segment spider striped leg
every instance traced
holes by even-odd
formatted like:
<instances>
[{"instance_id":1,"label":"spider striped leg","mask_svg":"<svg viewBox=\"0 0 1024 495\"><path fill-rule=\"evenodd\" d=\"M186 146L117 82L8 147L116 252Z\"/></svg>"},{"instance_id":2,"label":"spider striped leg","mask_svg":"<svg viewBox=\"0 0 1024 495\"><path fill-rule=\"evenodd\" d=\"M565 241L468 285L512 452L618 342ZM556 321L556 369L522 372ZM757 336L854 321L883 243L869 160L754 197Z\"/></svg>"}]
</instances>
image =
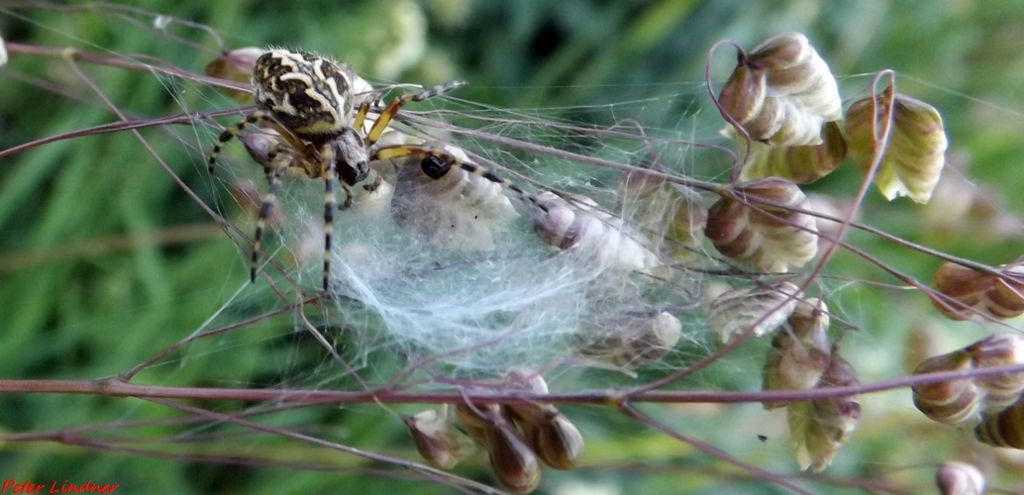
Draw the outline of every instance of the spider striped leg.
<instances>
[{"instance_id":1,"label":"spider striped leg","mask_svg":"<svg viewBox=\"0 0 1024 495\"><path fill-rule=\"evenodd\" d=\"M268 192L264 197L258 215L252 250L250 272L250 278L251 282L255 283L259 259L260 258L262 237L266 226L266 221L272 212L277 200L281 185L282 179L287 169L286 167L279 167L268 172L267 177L270 184Z\"/></svg>"},{"instance_id":2,"label":"spider striped leg","mask_svg":"<svg viewBox=\"0 0 1024 495\"><path fill-rule=\"evenodd\" d=\"M239 133L247 127L253 125L263 122L267 122L281 137L287 141L296 152L305 156L309 154L308 145L301 140L291 131L275 121L268 113L261 111L256 111L247 115L239 122L225 129L219 136L208 157L208 167L209 173L213 173L215 164L224 146L233 139L237 137Z\"/></svg>"},{"instance_id":3,"label":"spider striped leg","mask_svg":"<svg viewBox=\"0 0 1024 495\"><path fill-rule=\"evenodd\" d=\"M546 212L548 208L543 205L532 195L517 186L513 183L489 171L480 165L464 162L442 149L404 145L396 145L377 149L371 156L371 161L407 158L421 158L421 166L426 176L436 179L443 177L453 167L457 167L471 174L482 177L512 191L538 208Z\"/></svg>"},{"instance_id":4,"label":"spider striped leg","mask_svg":"<svg viewBox=\"0 0 1024 495\"><path fill-rule=\"evenodd\" d=\"M324 244L323 263L322 286L325 293L329 290L329 285L331 269L332 243L334 212L336 205L336 201L334 189L336 181L336 173L334 165L334 155L332 147L326 144L320 150L321 159L326 166L323 175L325 183L324 210ZM345 204L351 203L351 192L346 189L349 194Z\"/></svg>"},{"instance_id":5,"label":"spider striped leg","mask_svg":"<svg viewBox=\"0 0 1024 495\"><path fill-rule=\"evenodd\" d=\"M409 93L401 95L395 98L378 117L371 128L366 137L366 144L369 146L377 142L382 134L401 107L410 102L418 102L447 93L465 85L465 81L450 81L418 93ZM356 129L360 129L357 125Z\"/></svg>"}]
</instances>

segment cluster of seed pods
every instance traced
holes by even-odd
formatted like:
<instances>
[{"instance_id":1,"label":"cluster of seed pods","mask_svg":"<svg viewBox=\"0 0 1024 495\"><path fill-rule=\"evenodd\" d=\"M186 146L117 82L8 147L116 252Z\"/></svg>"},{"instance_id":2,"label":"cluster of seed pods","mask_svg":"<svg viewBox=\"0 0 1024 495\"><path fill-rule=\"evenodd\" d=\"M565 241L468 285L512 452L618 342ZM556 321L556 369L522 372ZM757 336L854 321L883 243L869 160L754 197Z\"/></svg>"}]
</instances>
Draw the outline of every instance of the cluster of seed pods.
<instances>
[{"instance_id":1,"label":"cluster of seed pods","mask_svg":"<svg viewBox=\"0 0 1024 495\"><path fill-rule=\"evenodd\" d=\"M512 493L530 493L540 484L542 463L554 469L569 470L575 468L584 448L584 440L578 428L554 406L524 399L507 405L491 404L460 404L455 407L454 424L446 415L433 410L425 411L405 420L420 453L430 464L443 469L452 469L461 458L472 454L472 449L466 446L468 436L487 451L492 470L499 482ZM513 369L508 372L501 390L510 394L542 395L548 393L547 385L542 376L533 370Z\"/></svg>"},{"instance_id":2,"label":"cluster of seed pods","mask_svg":"<svg viewBox=\"0 0 1024 495\"><path fill-rule=\"evenodd\" d=\"M1024 449L1024 372L1009 372L990 375L975 376L915 385L913 389L913 398L916 407L932 420L954 426L975 426L975 436L984 443L996 446ZM960 349L927 359L915 369L914 374L979 370L996 367L1024 364L1024 338L1016 335L993 335Z\"/></svg>"}]
</instances>

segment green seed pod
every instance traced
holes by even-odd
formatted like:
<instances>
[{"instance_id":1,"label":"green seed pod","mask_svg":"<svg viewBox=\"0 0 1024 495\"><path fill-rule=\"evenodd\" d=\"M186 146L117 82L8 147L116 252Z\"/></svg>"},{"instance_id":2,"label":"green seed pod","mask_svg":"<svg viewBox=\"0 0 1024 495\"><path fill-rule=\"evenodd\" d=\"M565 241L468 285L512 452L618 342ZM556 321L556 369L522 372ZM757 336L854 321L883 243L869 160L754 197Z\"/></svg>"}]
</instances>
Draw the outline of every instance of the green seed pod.
<instances>
[{"instance_id":1,"label":"green seed pod","mask_svg":"<svg viewBox=\"0 0 1024 495\"><path fill-rule=\"evenodd\" d=\"M815 472L821 472L829 465L841 446L846 442L855 428L861 413L859 401L852 397L838 397L791 404L788 410L788 417L793 444L794 456L802 471L809 467ZM833 387L854 386L859 383L850 364L839 356L837 349L833 347L831 362L819 382L818 387Z\"/></svg>"},{"instance_id":2,"label":"green seed pod","mask_svg":"<svg viewBox=\"0 0 1024 495\"><path fill-rule=\"evenodd\" d=\"M1002 266L1000 270L1004 277L981 272L946 261L935 273L933 286L936 290L961 304L952 303L933 297L932 302L943 315L955 320L964 320L976 312L998 319L1010 319L1024 314L1024 256L1010 264Z\"/></svg>"},{"instance_id":3,"label":"green seed pod","mask_svg":"<svg viewBox=\"0 0 1024 495\"><path fill-rule=\"evenodd\" d=\"M745 333L752 325L754 336L761 336L772 332L781 325L794 313L801 294L796 286L787 282L727 290L712 301L708 310L708 326L710 331L718 336L721 342L728 343L734 335ZM774 312L767 313L777 307Z\"/></svg>"},{"instance_id":4,"label":"green seed pod","mask_svg":"<svg viewBox=\"0 0 1024 495\"><path fill-rule=\"evenodd\" d=\"M778 390L808 390L816 385L830 362L830 347L827 334L830 319L827 313L827 306L815 297L798 303L793 313L772 340L772 348L768 351L763 372L763 389L767 391ZM763 402L765 409L772 409L785 406L787 402Z\"/></svg>"},{"instance_id":5,"label":"green seed pod","mask_svg":"<svg viewBox=\"0 0 1024 495\"><path fill-rule=\"evenodd\" d=\"M573 423L562 414L557 413L533 424L524 427L528 442L543 462L554 469L569 470L574 468L584 449L584 441L582 435Z\"/></svg>"},{"instance_id":6,"label":"green seed pod","mask_svg":"<svg viewBox=\"0 0 1024 495\"><path fill-rule=\"evenodd\" d=\"M738 64L718 95L722 111L732 117L754 140L785 146L815 145L821 142L819 134L823 123L842 119L841 101L836 82L826 63L811 45L805 36L799 33L785 33L773 37L754 48L749 55L740 55Z\"/></svg>"},{"instance_id":7,"label":"green seed pod","mask_svg":"<svg viewBox=\"0 0 1024 495\"><path fill-rule=\"evenodd\" d=\"M984 494L985 479L981 472L972 465L960 462L946 462L937 470L935 479L940 495L980 495Z\"/></svg>"},{"instance_id":8,"label":"green seed pod","mask_svg":"<svg viewBox=\"0 0 1024 495\"><path fill-rule=\"evenodd\" d=\"M705 234L719 252L732 259L748 263L761 270L772 272L786 272L791 267L799 267L816 257L818 244L816 219L809 214L792 211L792 207L809 211L809 202L798 186L780 178L773 177L739 184L734 191L735 196L721 199L709 209ZM771 206L759 203L765 201L781 206ZM749 205L737 198L743 198Z\"/></svg>"},{"instance_id":9,"label":"green seed pod","mask_svg":"<svg viewBox=\"0 0 1024 495\"><path fill-rule=\"evenodd\" d=\"M927 203L939 179L944 164L947 141L941 116L935 108L921 101L899 94L894 95L891 85L879 95L876 110L872 115L872 97L861 99L851 105L846 114L846 129L850 155L863 170L868 171L877 147L871 124L877 121L876 128L881 132L888 109L893 106L893 126L888 147L877 171L874 180L881 193L890 201L899 196L909 196L914 202Z\"/></svg>"},{"instance_id":10,"label":"green seed pod","mask_svg":"<svg viewBox=\"0 0 1024 495\"><path fill-rule=\"evenodd\" d=\"M912 387L914 404L918 409L932 420L949 425L959 425L976 420L982 394L972 379L959 379L916 385ZM927 359L914 370L913 374L922 374L936 372L966 370L971 368L971 353L964 348L956 351Z\"/></svg>"}]
</instances>

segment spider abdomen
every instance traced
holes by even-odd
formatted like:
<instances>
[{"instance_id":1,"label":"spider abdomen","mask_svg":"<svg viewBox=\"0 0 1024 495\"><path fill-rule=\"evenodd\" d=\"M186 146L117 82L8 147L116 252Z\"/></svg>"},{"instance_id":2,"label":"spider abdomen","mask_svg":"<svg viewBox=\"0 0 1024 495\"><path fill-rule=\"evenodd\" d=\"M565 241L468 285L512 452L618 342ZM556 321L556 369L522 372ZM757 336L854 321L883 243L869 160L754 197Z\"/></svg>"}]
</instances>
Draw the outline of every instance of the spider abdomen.
<instances>
[{"instance_id":1,"label":"spider abdomen","mask_svg":"<svg viewBox=\"0 0 1024 495\"><path fill-rule=\"evenodd\" d=\"M348 126L353 110L350 69L346 66L307 52L274 49L266 52L258 58L254 66L252 82L257 103L261 109L272 114L276 120L302 138L317 141L335 136Z\"/></svg>"}]
</instances>

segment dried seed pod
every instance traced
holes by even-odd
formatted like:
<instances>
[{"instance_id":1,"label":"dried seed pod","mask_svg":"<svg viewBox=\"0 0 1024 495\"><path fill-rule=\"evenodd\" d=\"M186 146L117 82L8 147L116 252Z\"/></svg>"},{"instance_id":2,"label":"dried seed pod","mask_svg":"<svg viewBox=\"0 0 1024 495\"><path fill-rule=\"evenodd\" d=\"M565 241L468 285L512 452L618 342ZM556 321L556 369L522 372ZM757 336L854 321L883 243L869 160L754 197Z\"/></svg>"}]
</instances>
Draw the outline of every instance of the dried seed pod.
<instances>
[{"instance_id":1,"label":"dried seed pod","mask_svg":"<svg viewBox=\"0 0 1024 495\"><path fill-rule=\"evenodd\" d=\"M1010 264L1001 267L1000 271L1004 276L1000 277L978 271L946 261L935 273L933 286L936 290L954 300L955 303L932 297L932 303L946 316L955 320L962 320L977 312L994 318L1003 319L1013 318L1024 314L1024 256Z\"/></svg>"},{"instance_id":2,"label":"dried seed pod","mask_svg":"<svg viewBox=\"0 0 1024 495\"><path fill-rule=\"evenodd\" d=\"M940 495L980 495L984 494L985 479L981 472L973 465L960 462L946 462L937 470L935 479Z\"/></svg>"},{"instance_id":3,"label":"dried seed pod","mask_svg":"<svg viewBox=\"0 0 1024 495\"><path fill-rule=\"evenodd\" d=\"M1024 338L1017 335L997 335L985 339L971 346L972 363L975 368L986 368L1011 365L1024 363ZM1024 372L1016 372L975 378L975 383L986 392L984 400L986 412L1000 411L1018 400L1024 390Z\"/></svg>"},{"instance_id":4,"label":"dried seed pod","mask_svg":"<svg viewBox=\"0 0 1024 495\"><path fill-rule=\"evenodd\" d=\"M832 461L842 444L846 442L855 428L860 416L860 403L853 397L838 397L791 404L788 410L788 416L795 458L801 470L805 470L809 467L815 472L822 472ZM851 365L839 356L837 349L833 348L831 362L819 382L818 387L833 387L854 386L859 383Z\"/></svg>"},{"instance_id":5,"label":"dried seed pod","mask_svg":"<svg viewBox=\"0 0 1024 495\"><path fill-rule=\"evenodd\" d=\"M546 382L538 372L523 368L513 368L506 373L505 381L509 388L535 394L548 394L548 389ZM512 403L507 406L515 419L525 426L543 420L547 416L553 415L558 413L556 408L550 404L546 404L526 401Z\"/></svg>"},{"instance_id":6,"label":"dried seed pod","mask_svg":"<svg viewBox=\"0 0 1024 495\"><path fill-rule=\"evenodd\" d=\"M1016 402L998 413L986 414L981 422L975 427L975 435L978 440L986 444L998 447L1007 447L1024 450L1024 396Z\"/></svg>"},{"instance_id":7,"label":"dried seed pod","mask_svg":"<svg viewBox=\"0 0 1024 495\"><path fill-rule=\"evenodd\" d=\"M873 105L871 96L851 104L846 114L846 128L850 156L867 172L877 150L872 125L875 121L880 133L890 106L893 110L893 126L888 147L876 173L874 180L881 193L890 201L899 196L908 196L917 203L927 203L939 179L944 164L947 141L941 116L935 108L921 101L899 94L894 94L891 85L878 96L877 105ZM873 106L877 109L872 113Z\"/></svg>"},{"instance_id":8,"label":"dried seed pod","mask_svg":"<svg viewBox=\"0 0 1024 495\"><path fill-rule=\"evenodd\" d=\"M809 210L809 203L799 187L783 179L773 177L740 184L736 186L733 197L724 198L715 203L709 210L705 233L718 251L729 258L749 263L762 270L773 272L786 272L791 267L799 267L814 258L817 253L816 221L813 216L792 210L792 208ZM780 206L764 205L763 200Z\"/></svg>"},{"instance_id":9,"label":"dried seed pod","mask_svg":"<svg viewBox=\"0 0 1024 495\"><path fill-rule=\"evenodd\" d=\"M447 470L455 466L459 461L453 439L453 433L447 421L447 406L443 406L438 410L433 409L422 411L412 416L403 417L404 422L408 428L422 457L430 464L438 468Z\"/></svg>"},{"instance_id":10,"label":"dried seed pod","mask_svg":"<svg viewBox=\"0 0 1024 495\"><path fill-rule=\"evenodd\" d=\"M679 184L671 183L660 178L637 174L629 174L624 177L620 189L619 197L623 198L621 208L632 213L627 220L641 232L656 236L662 240L660 252L680 263L687 263L698 259L707 217L707 213L700 205L700 197L695 191Z\"/></svg>"},{"instance_id":11,"label":"dried seed pod","mask_svg":"<svg viewBox=\"0 0 1024 495\"><path fill-rule=\"evenodd\" d=\"M648 273L662 264L650 247L651 243L644 235L626 229L621 219L599 210L596 202L586 197L575 197L573 205L550 191L546 191L538 196L538 202L547 211L537 210L534 217L535 230L546 243L559 249L570 250L582 259L591 260L601 266L608 266L625 271L636 271Z\"/></svg>"},{"instance_id":12,"label":"dried seed pod","mask_svg":"<svg viewBox=\"0 0 1024 495\"><path fill-rule=\"evenodd\" d=\"M257 60L267 49L259 47L243 47L224 52L206 65L204 71L206 75L239 82L249 83Z\"/></svg>"},{"instance_id":13,"label":"dried seed pod","mask_svg":"<svg viewBox=\"0 0 1024 495\"><path fill-rule=\"evenodd\" d=\"M751 143L750 153L740 175L741 180L745 181L774 176L784 178L798 184L811 183L829 174L841 164L847 153L846 143L839 122L832 121L824 123L821 129L821 143L816 145L788 146L770 145L757 142Z\"/></svg>"},{"instance_id":14,"label":"dried seed pod","mask_svg":"<svg viewBox=\"0 0 1024 495\"><path fill-rule=\"evenodd\" d=\"M806 390L815 386L830 363L830 345L828 341L827 330L830 322L827 306L815 297L798 303L792 315L772 340L772 348L768 351L763 372L763 389L767 391L776 390ZM787 402L763 402L765 409L772 409L785 406Z\"/></svg>"},{"instance_id":15,"label":"dried seed pod","mask_svg":"<svg viewBox=\"0 0 1024 495\"><path fill-rule=\"evenodd\" d=\"M469 436L486 445L487 443L487 430L493 427L495 421L502 420L508 416L508 412L505 407L497 404L476 404L472 407L466 404L457 404L455 407L455 417L458 424Z\"/></svg>"},{"instance_id":16,"label":"dried seed pod","mask_svg":"<svg viewBox=\"0 0 1024 495\"><path fill-rule=\"evenodd\" d=\"M540 484L541 472L537 456L512 423L503 420L497 422L486 430L486 443L489 453L492 469L502 485L514 493L530 493Z\"/></svg>"},{"instance_id":17,"label":"dried seed pod","mask_svg":"<svg viewBox=\"0 0 1024 495\"><path fill-rule=\"evenodd\" d=\"M914 404L918 409L932 420L949 425L960 425L976 419L982 393L971 379L960 379L921 384L912 386ZM927 359L914 370L913 374L921 374L937 372L966 370L971 367L971 352L967 349L962 349Z\"/></svg>"},{"instance_id":18,"label":"dried seed pod","mask_svg":"<svg viewBox=\"0 0 1024 495\"><path fill-rule=\"evenodd\" d=\"M573 423L562 414L556 412L555 414L524 428L528 441L542 461L549 466L556 469L569 470L574 468L584 449L584 441L582 435Z\"/></svg>"},{"instance_id":19,"label":"dried seed pod","mask_svg":"<svg viewBox=\"0 0 1024 495\"><path fill-rule=\"evenodd\" d=\"M678 344L681 334L682 323L674 316L667 312L660 312L656 314L641 316L627 316L597 323L584 329L574 336L573 342L579 353L586 357L609 363L622 368L631 368L659 360Z\"/></svg>"},{"instance_id":20,"label":"dried seed pod","mask_svg":"<svg viewBox=\"0 0 1024 495\"><path fill-rule=\"evenodd\" d=\"M711 302L708 312L708 327L724 343L730 342L734 334L741 335L753 326L752 332L756 336L762 336L775 330L793 314L800 297L799 288L788 282L778 283L730 290L723 293Z\"/></svg>"},{"instance_id":21,"label":"dried seed pod","mask_svg":"<svg viewBox=\"0 0 1024 495\"><path fill-rule=\"evenodd\" d=\"M718 95L722 110L743 127L753 140L786 146L815 145L821 142L819 133L824 122L840 120L842 116L841 100L836 82L826 63L811 45L805 36L799 33L784 33L770 38L758 46L748 55L740 54L738 64Z\"/></svg>"}]
</instances>

